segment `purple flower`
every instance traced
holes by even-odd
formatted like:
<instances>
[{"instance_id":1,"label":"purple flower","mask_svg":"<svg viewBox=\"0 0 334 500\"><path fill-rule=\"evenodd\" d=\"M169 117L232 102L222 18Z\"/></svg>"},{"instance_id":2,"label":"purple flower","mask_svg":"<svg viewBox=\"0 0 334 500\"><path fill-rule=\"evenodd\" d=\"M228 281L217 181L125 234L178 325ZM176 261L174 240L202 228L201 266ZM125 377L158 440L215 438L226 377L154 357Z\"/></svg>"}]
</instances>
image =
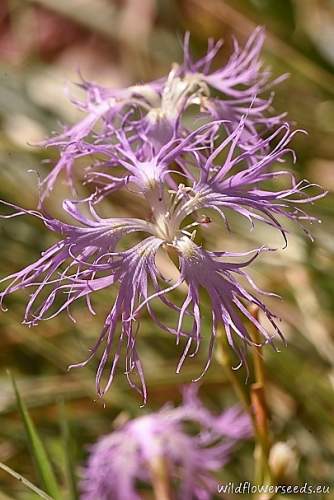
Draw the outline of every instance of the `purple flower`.
<instances>
[{"instance_id":1,"label":"purple flower","mask_svg":"<svg viewBox=\"0 0 334 500\"><path fill-rule=\"evenodd\" d=\"M119 499L134 500L141 498L139 483L149 484L154 482L154 470L158 467L164 467L167 476L167 480L175 491L176 497L183 500L209 500L216 490L217 483L214 478L214 473L220 471L229 460L233 448L240 440L250 437L252 431L249 417L236 406L219 415L214 415L200 403L196 395L196 389L188 388L185 392L184 404L175 408L168 405L157 412L134 419L109 435L101 438L91 449L87 465L83 471L83 479L81 484L82 500L91 500L97 498L101 500ZM195 434L189 432L189 425L198 429Z\"/></svg>"},{"instance_id":2,"label":"purple flower","mask_svg":"<svg viewBox=\"0 0 334 500\"><path fill-rule=\"evenodd\" d=\"M159 274L154 261L154 255L164 241L152 236L148 237L127 251L119 252L115 248L120 238L133 232L150 231L150 224L140 220L123 218L101 219L90 205L92 219L88 219L78 211L78 207L72 202L64 201L64 208L77 222L81 223L81 227L70 225L48 217L38 212L22 210L10 204L6 204L18 210L12 216L29 213L40 218L49 229L60 234L64 238L42 253L42 257L24 269L4 279L11 282L0 295L1 307L5 296L20 289L34 288L27 305L23 322L30 326L36 325L40 320L51 319L65 309L73 320L69 307L80 298L84 298L90 311L95 314L90 299L91 294L119 283L118 295L105 321L104 327L98 340L91 350L91 354L86 361L74 366L84 366L96 353L101 345L105 345L96 376L97 392L101 396L111 384L123 344L126 344L126 373L131 386L131 371L136 370L142 382L143 397L146 401L146 392L141 365L135 348L135 335L133 331L134 311L138 300L147 298L147 283L149 276L153 277L154 285L159 286L157 281ZM101 378L105 370L109 372L105 388L101 388ZM114 337L119 321L121 325L121 330L116 341ZM58 295L66 296L60 305L56 304ZM112 355L113 359L110 369L107 365ZM46 288L48 293L45 299Z\"/></svg>"},{"instance_id":3,"label":"purple flower","mask_svg":"<svg viewBox=\"0 0 334 500\"><path fill-rule=\"evenodd\" d=\"M188 190L188 195L197 205L198 209L209 208L219 213L228 226L226 209L230 209L249 220L253 227L256 220L266 223L280 230L286 240L286 230L280 218L284 217L297 222L302 225L303 230L310 236L308 230L303 226L303 222L311 223L319 220L306 214L300 207L309 204L327 195L318 185L311 184L305 179L298 182L292 172L286 169L277 169L276 164L283 163L289 154L295 163L295 154L289 144L297 132L304 132L299 130L291 131L289 124L284 123L268 136L264 138L258 137L257 142L246 147L244 151L240 152L240 144L246 125L243 118L236 129L227 137L203 147L200 155L197 150L198 138L193 148L194 160L190 163L197 171L192 179L192 191ZM285 181L286 188L275 189L281 179ZM223 151L225 154L223 162L218 161ZM220 122L212 124L218 129ZM187 150L192 151L192 144L190 143Z\"/></svg>"},{"instance_id":4,"label":"purple flower","mask_svg":"<svg viewBox=\"0 0 334 500\"><path fill-rule=\"evenodd\" d=\"M115 131L117 143L109 146L109 151L104 151L109 158L107 164L96 165L89 169L86 176L86 182L95 186L95 192L91 198L94 204L115 191L129 185L138 193L144 195L151 205L151 210L160 211L159 204L165 209L165 199L164 188L168 187L175 190L179 187L172 174L178 174L187 179L191 176L187 166L187 160L186 156L189 152L194 153L203 149L206 144L210 144L216 131L214 124L208 123L192 132L187 133L185 137L179 136L177 126L174 128L172 136L163 146L157 145L143 132L134 145L123 130ZM113 167L117 167L118 172L122 166L122 173L114 174ZM178 171L173 165L174 161L177 165Z\"/></svg>"},{"instance_id":5,"label":"purple flower","mask_svg":"<svg viewBox=\"0 0 334 500\"><path fill-rule=\"evenodd\" d=\"M201 311L200 288L205 289L210 299L211 313L211 338L208 359L205 370L210 366L215 338L218 325L224 325L228 343L237 353L240 359L245 359L241 348L245 343L250 345L253 343L248 333L245 320L249 320L262 334L266 343L272 343L273 337L249 311L249 305L255 305L264 312L275 331L281 336L281 333L275 321L275 317L255 295L249 292L238 282L237 277L244 277L256 291L263 293L256 286L244 269L256 258L257 254L247 261L240 263L223 262L222 257L231 257L233 254L224 252L209 252L199 247L187 237L183 236L177 242L180 258L180 276L188 284L188 292L179 316L178 328L180 330L185 312L190 312L194 320L197 341L195 352L199 350L199 344L201 328ZM240 348L237 339L242 341ZM191 346L190 339L186 348ZM238 257L243 254L235 254ZM185 351L182 362L187 351Z\"/></svg>"},{"instance_id":6,"label":"purple flower","mask_svg":"<svg viewBox=\"0 0 334 500\"><path fill-rule=\"evenodd\" d=\"M76 160L83 157L89 159L93 153L103 157L102 164L110 166L110 146L117 141L117 130L128 131L131 140L144 134L150 141L158 146L165 144L177 135L181 137L188 132L182 121L183 114L191 104L197 106L198 112L209 120L222 120L229 135L245 115L246 117L241 146L254 143L260 133L280 123L283 115L275 116L271 114L272 97L260 97L266 90L281 81L284 77L270 83L270 71L262 69L260 55L264 39L264 29L258 28L252 34L242 50L235 40L232 55L224 66L217 70L210 72L210 66L222 43L213 44L210 40L208 52L204 57L194 62L190 56L189 45L189 34L185 36L184 51L184 61L181 66L174 64L168 76L149 83L116 90L103 88L94 83L83 81L81 86L86 92L86 102L73 101L79 109L87 113L86 117L73 127L65 129L63 133L48 140L43 144L49 147L57 147L60 152L60 158L50 173L41 183L41 202L51 192L60 173L65 172L69 184L74 187L73 168ZM211 96L211 88L221 93L219 98ZM99 132L94 130L99 123Z\"/></svg>"},{"instance_id":7,"label":"purple flower","mask_svg":"<svg viewBox=\"0 0 334 500\"><path fill-rule=\"evenodd\" d=\"M245 253L212 252L196 243L196 229L210 221L210 210L218 213L228 230L227 208L247 219L253 228L255 220L264 222L281 231L286 242L287 231L282 217L299 223L315 221L299 207L325 196L323 192L309 192L317 187L304 180L299 183L290 171L277 166L285 161L288 154L295 156L289 144L295 133L286 122L279 125L281 117L266 117L270 101L258 97L268 86L269 73L262 69L259 56L263 41L263 30L255 30L242 50L235 44L233 54L224 67L210 73L210 64L220 45L211 45L205 57L194 63L191 59L186 36L184 64L173 67L168 77L143 85L112 91L84 81L83 86L87 93L87 102L76 104L88 114L82 121L47 143L60 149L60 160L42 184L41 211L27 210L2 202L16 211L10 216L30 214L41 219L47 228L58 235L58 242L44 251L36 262L2 280L10 282L0 294L1 305L8 294L24 289L31 291L23 321L30 326L66 311L74 321L70 308L78 300L85 300L89 311L93 314L92 298L105 288L111 297L100 336L91 348L87 359L71 366L85 366L93 357L101 355L96 376L97 393L102 397L112 383L117 366L121 365L131 385L139 390L146 401L146 389L142 366L136 347L141 313L146 313L156 325L175 338L183 348L177 368L178 372L186 358L195 356L200 348L203 335L204 305L200 297L204 288L211 309L209 354L202 375L210 365L218 326L224 327L228 343L245 363L245 348L252 343L246 325L252 322L261 334L263 343L273 343L274 335L282 337L276 319L259 297L263 292L259 290L245 269L259 254L269 250L266 246ZM71 225L46 214L44 200L63 169L71 181L76 158L97 158L88 164L85 181L91 191L85 200L63 201L64 211L74 219ZM99 203L121 190L130 190L135 204L138 198L147 204L141 218L119 217L103 218L98 215ZM178 269L178 277L172 282L165 277L158 266L157 253L172 259ZM183 119L190 104L197 107L198 115L205 123L188 130ZM255 304L268 319L264 327L248 310ZM210 93L211 87L223 94L213 99ZM167 311L165 317L155 307L156 302ZM181 290L185 294L183 302L179 302ZM285 180L285 188L276 182Z\"/></svg>"},{"instance_id":8,"label":"purple flower","mask_svg":"<svg viewBox=\"0 0 334 500\"><path fill-rule=\"evenodd\" d=\"M80 299L84 299L91 313L95 314L90 298L104 288L118 288L116 297L105 319L104 326L97 341L90 349L90 356L83 362L72 365L72 367L83 367L102 350L96 377L97 394L103 396L112 383L122 350L125 345L125 373L131 386L139 390L146 402L146 389L142 367L136 348L136 335L140 321L139 312L145 306L152 321L165 331L175 336L177 343L184 337L186 344L178 365L177 372L188 355L193 356L198 352L202 336L202 324L199 288L204 287L209 295L212 307L212 324L210 350L204 373L209 366L218 322L222 322L225 326L230 345L240 353L234 335L250 343L246 328L242 324L237 314L237 310L258 326L257 322L248 312L242 301L259 306L274 325L274 318L261 301L244 289L235 279L236 274L247 278L251 286L256 286L242 269L254 259L261 249L247 262L239 263L222 262L220 257L239 257L246 254L212 253L203 250L193 242L187 229L177 229L178 215L171 212L169 221L162 218L165 212L159 212L154 223L139 219L123 218L101 219L90 204L91 219L85 216L79 210L79 205L65 200L64 209L80 226L67 224L38 212L22 210L10 204L16 211L12 216L28 213L40 218L50 230L59 234L62 239L44 252L36 262L2 280L10 282L0 295L1 306L6 296L21 289L32 289L25 313L24 323L32 327L42 320L51 319L65 310L75 322L69 307ZM176 251L180 262L180 275L173 285L163 277L155 262L156 254L159 248ZM163 306L179 317L174 328L162 323L152 306L153 299L159 299ZM183 306L177 307L169 298L169 294L185 282L189 290ZM143 234L141 241L128 250L117 250L117 245L121 238L132 233ZM182 326L184 315L192 317L192 327L187 329ZM271 335L259 324L266 341L271 341ZM141 382L138 388L132 378L134 372Z\"/></svg>"},{"instance_id":9,"label":"purple flower","mask_svg":"<svg viewBox=\"0 0 334 500\"><path fill-rule=\"evenodd\" d=\"M223 44L222 39L216 43L211 39L209 41L207 54L202 58L196 61L192 60L189 47L190 33L186 33L184 47L184 62L181 68L183 74L189 74L197 75L208 85L228 96L237 99L247 96L252 97L262 91L263 91L271 75L269 71L262 69L262 62L260 57L265 37L263 28L257 27L251 35L246 43L245 47L242 49L234 38L234 49L227 63L222 67L216 70L210 72L210 68L213 61ZM241 90L238 86L242 86Z\"/></svg>"},{"instance_id":10,"label":"purple flower","mask_svg":"<svg viewBox=\"0 0 334 500\"><path fill-rule=\"evenodd\" d=\"M252 143L256 140L259 130L262 132L280 123L285 114L275 116L271 114L273 94L269 98L261 97L266 91L286 79L288 75L283 75L270 83L271 72L267 69L263 69L261 58L261 53L265 37L264 28L258 27L250 36L243 49L234 38L234 48L232 54L225 65L214 71L210 71L211 65L223 43L221 39L215 44L213 40L209 40L207 55L196 61L192 59L189 47L190 34L186 34L184 46L184 62L179 71L185 80L189 79L206 88L205 94L209 96L211 87L220 93L219 98L211 97L202 101L202 106L214 120L223 119L227 133L231 133L238 124L243 116L247 115L242 136L242 144Z\"/></svg>"},{"instance_id":11,"label":"purple flower","mask_svg":"<svg viewBox=\"0 0 334 500\"><path fill-rule=\"evenodd\" d=\"M136 86L116 91L104 89L93 83L84 82L82 86L86 92L86 102L72 101L80 110L86 113L85 117L72 127L66 127L63 133L52 137L45 141L42 145L57 148L60 153L60 158L49 174L41 183L41 203L53 189L56 181L61 172L65 172L68 183L74 188L73 170L75 161L80 158L90 158L92 154L104 155L110 151L110 144L116 129L125 130L130 126L137 131L138 127L135 121L130 119L134 106L146 109L150 107L147 100L160 98L154 89L154 81L149 85ZM94 129L98 123L101 129L97 134ZM131 124L127 125L130 120Z\"/></svg>"}]
</instances>

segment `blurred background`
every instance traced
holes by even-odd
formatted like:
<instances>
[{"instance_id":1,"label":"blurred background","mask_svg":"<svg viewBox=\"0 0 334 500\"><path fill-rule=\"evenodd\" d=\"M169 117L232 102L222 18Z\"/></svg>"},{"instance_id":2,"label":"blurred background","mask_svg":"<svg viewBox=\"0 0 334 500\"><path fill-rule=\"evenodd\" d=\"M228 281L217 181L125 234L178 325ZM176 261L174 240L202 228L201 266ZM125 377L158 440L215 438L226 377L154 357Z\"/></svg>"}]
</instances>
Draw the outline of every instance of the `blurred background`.
<instances>
[{"instance_id":1,"label":"blurred background","mask_svg":"<svg viewBox=\"0 0 334 500\"><path fill-rule=\"evenodd\" d=\"M287 72L291 76L276 89L275 111L288 113L288 118L308 131L308 136L300 135L293 141L299 159L294 167L298 176L320 184L332 192L334 187L334 0L104 0L0 0L0 198L33 209L37 201L37 178L30 170L38 170L44 177L49 167L43 160L56 157L52 151L44 151L31 145L60 129L60 123L72 123L81 116L69 100L67 89L74 93L79 70L85 79L115 88L149 80L164 75L174 61L181 61L183 32L190 29L193 54L204 53L208 37L224 38L226 42L220 56L222 62L231 48L231 34L244 42L256 25L264 25L268 33L263 55L265 63L271 66L274 77ZM179 352L172 338L154 328L145 319L139 343L149 390L149 402L144 410L120 373L104 402L95 400L95 365L66 373L67 366L86 357L88 347L99 332L110 298L102 293L98 306L102 316L92 318L85 307L75 309L76 325L63 315L32 329L21 326L26 295L21 293L7 298L8 312L1 314L0 387L0 459L33 482L38 483L6 369L14 373L22 395L45 442L60 479L65 484L65 462L59 422L59 405L64 400L71 433L71 444L78 468L84 463L88 445L113 428L113 422L159 408L166 401L180 401L180 387L199 374L206 354L188 361L179 375L174 374ZM325 483L334 486L334 241L333 237L334 211L333 195L329 195L309 210L323 221L311 228L315 244L293 227L288 249L259 259L252 267L252 276L262 288L280 293L284 301L268 300L268 305L281 316L288 347L277 353L268 348L265 353L272 432L275 440L289 441L301 460L293 483ZM1 276L5 276L32 262L53 240L41 223L29 216L1 222L0 258ZM214 362L201 384L200 394L207 405L215 411L237 401L218 363ZM224 245L253 247L274 236L263 227L250 234L236 219L231 235L224 233L220 242L217 230L208 229L203 237L223 249ZM243 481L252 479L252 443L245 443L222 473L221 480ZM37 498L11 477L0 471L0 498L30 499ZM67 194L65 185L49 201L49 211L61 217L59 199ZM114 206L127 211L129 199L118 197Z\"/></svg>"}]
</instances>

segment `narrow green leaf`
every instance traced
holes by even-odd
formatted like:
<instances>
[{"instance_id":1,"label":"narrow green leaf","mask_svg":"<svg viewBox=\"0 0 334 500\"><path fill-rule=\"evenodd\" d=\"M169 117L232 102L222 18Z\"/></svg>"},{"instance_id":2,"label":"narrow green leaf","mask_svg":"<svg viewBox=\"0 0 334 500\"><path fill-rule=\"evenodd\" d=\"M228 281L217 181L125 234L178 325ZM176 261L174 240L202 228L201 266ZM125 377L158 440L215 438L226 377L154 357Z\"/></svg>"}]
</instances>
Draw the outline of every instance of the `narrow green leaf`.
<instances>
[{"instance_id":1,"label":"narrow green leaf","mask_svg":"<svg viewBox=\"0 0 334 500\"><path fill-rule=\"evenodd\" d=\"M15 471L5 464L1 462L0 463L0 468L15 478L39 496L45 500L52 500L52 497L51 497L32 483L20 474Z\"/></svg>"},{"instance_id":2,"label":"narrow green leaf","mask_svg":"<svg viewBox=\"0 0 334 500\"><path fill-rule=\"evenodd\" d=\"M69 500L78 500L79 498L78 490L77 485L77 478L75 472L75 466L73 456L71 452L73 448L72 443L69 426L67 418L64 400L60 401L60 411L61 427L63 444L65 460L65 468L66 476L69 492Z\"/></svg>"},{"instance_id":3,"label":"narrow green leaf","mask_svg":"<svg viewBox=\"0 0 334 500\"><path fill-rule=\"evenodd\" d=\"M57 500L61 498L60 493L53 469L48 457L45 449L32 420L20 395L14 378L12 374L10 374L16 397L18 406L25 428L31 450L42 485L45 490L53 499Z\"/></svg>"}]
</instances>

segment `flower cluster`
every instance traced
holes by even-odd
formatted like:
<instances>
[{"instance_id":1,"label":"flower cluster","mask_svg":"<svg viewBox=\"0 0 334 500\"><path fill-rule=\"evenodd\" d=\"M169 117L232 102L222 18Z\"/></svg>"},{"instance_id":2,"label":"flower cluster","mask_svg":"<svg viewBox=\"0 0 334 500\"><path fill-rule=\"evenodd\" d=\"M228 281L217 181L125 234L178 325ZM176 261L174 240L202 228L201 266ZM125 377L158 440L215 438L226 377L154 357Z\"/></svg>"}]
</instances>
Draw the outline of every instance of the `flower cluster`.
<instances>
[{"instance_id":1,"label":"flower cluster","mask_svg":"<svg viewBox=\"0 0 334 500\"><path fill-rule=\"evenodd\" d=\"M258 296L262 293L256 286L245 269L266 247L243 253L210 251L199 244L196 236L200 226L209 224L215 215L222 224L222 231L229 228L227 213L231 211L248 220L251 228L258 221L280 230L285 240L287 231L283 223L283 217L300 223L315 220L302 210L302 206L321 197L323 193L311 194L312 186L306 181L297 182L292 172L276 167L290 155L294 159L290 143L295 133L281 115L272 112L272 93L267 91L278 81L270 81L270 72L261 65L260 54L264 39L263 29L258 28L243 47L234 42L233 53L222 68L211 70L211 64L222 43L209 41L207 54L195 62L189 52L189 35L185 39L183 64L175 64L166 78L120 90L111 90L83 80L86 101L75 103L86 115L79 123L46 141L46 146L59 149L59 160L46 178L40 183L40 211L27 210L5 203L15 211L6 217L27 213L40 218L48 229L58 235L59 242L46 250L36 262L4 279L9 282L0 295L1 303L8 294L26 288L32 290L25 312L24 323L34 325L67 309L79 299L84 299L94 315L91 297L100 290L113 288L116 296L106 316L103 328L87 359L73 366L83 366L102 351L95 381L100 397L110 388L120 358L125 357L124 370L131 386L136 387L147 400L142 366L136 344L140 316L145 310L153 322L184 346L178 366L178 371L187 356L194 356L199 350L203 333L201 289L211 301L211 319L209 351L203 374L210 364L218 326L224 327L229 345L243 360L245 347L252 342L246 326L249 321L262 333L264 343L271 343L275 335L281 335L274 316ZM73 223L62 222L45 211L45 201L59 177L65 177L76 194L86 188L88 194L85 199L64 200L63 207ZM140 208L145 202L147 208L139 218L123 217L102 218L99 206L121 191L128 191ZM161 251L178 267L178 276L172 283L159 268L156 257ZM251 305L257 306L269 320L267 329L248 311ZM171 314L161 316L153 307L157 302ZM74 166L87 164L83 175L76 176ZM177 290L186 292L183 302L174 299ZM189 128L189 113L195 114L194 127ZM174 326L163 321L167 316L175 318Z\"/></svg>"},{"instance_id":2,"label":"flower cluster","mask_svg":"<svg viewBox=\"0 0 334 500\"><path fill-rule=\"evenodd\" d=\"M140 499L140 485L154 484L158 481L163 483L159 488L174 489L177 498L184 500L209 500L216 491L216 482L212 474L220 471L229 460L233 449L238 442L251 436L251 422L249 416L241 411L239 407L233 407L219 415L214 415L202 405L193 389L186 388L183 405L174 408L169 405L156 412L132 420L110 434L103 437L91 447L88 463L83 471L83 478L81 484L82 500L95 500L121 499L134 500Z\"/></svg>"}]
</instances>

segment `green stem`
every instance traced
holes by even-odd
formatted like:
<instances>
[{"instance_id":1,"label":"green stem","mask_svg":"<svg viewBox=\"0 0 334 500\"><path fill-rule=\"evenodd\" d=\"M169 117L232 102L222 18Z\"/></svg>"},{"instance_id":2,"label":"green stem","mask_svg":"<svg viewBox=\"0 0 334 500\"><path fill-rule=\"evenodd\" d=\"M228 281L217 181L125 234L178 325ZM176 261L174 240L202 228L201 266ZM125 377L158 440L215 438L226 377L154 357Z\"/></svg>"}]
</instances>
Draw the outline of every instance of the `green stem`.
<instances>
[{"instance_id":1,"label":"green stem","mask_svg":"<svg viewBox=\"0 0 334 500\"><path fill-rule=\"evenodd\" d=\"M246 385L241 383L238 376L236 372L232 367L232 361L229 352L229 347L227 344L226 338L223 326L219 325L217 329L217 341L216 357L218 361L224 369L229 380L238 398L245 410L250 415L253 421L253 416L249 394L248 394L246 389Z\"/></svg>"}]
</instances>

